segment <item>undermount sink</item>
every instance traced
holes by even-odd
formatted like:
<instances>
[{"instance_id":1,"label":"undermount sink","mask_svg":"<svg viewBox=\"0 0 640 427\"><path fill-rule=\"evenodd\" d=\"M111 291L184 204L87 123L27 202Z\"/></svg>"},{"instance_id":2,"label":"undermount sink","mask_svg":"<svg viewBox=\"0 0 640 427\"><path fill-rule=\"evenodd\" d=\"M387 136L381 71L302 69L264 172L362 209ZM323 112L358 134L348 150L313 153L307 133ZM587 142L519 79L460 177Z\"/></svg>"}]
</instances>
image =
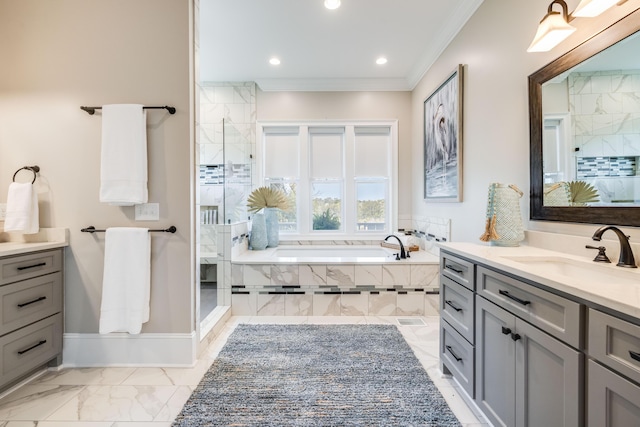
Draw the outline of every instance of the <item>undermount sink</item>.
<instances>
[{"instance_id":1,"label":"undermount sink","mask_svg":"<svg viewBox=\"0 0 640 427\"><path fill-rule=\"evenodd\" d=\"M601 283L604 287L608 284L629 284L640 285L640 273L635 269L626 269L622 267L618 267L614 264L590 262L561 257L510 256L504 256L504 258L530 267L531 272L535 267L535 273L542 275L548 274L555 275L561 275L570 278L591 282Z\"/></svg>"}]
</instances>

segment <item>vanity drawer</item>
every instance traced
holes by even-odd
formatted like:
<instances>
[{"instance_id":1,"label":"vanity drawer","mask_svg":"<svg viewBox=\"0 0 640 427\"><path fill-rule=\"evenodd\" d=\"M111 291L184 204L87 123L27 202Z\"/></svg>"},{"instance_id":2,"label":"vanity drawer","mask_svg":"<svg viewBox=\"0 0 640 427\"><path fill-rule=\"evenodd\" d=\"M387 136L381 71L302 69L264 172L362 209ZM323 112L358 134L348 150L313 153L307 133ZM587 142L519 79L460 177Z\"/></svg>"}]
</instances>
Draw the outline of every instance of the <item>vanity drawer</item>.
<instances>
[{"instance_id":1,"label":"vanity drawer","mask_svg":"<svg viewBox=\"0 0 640 427\"><path fill-rule=\"evenodd\" d=\"M61 270L62 266L62 251L59 249L50 251L40 252L23 255L4 258L0 259L0 285L3 285L55 272Z\"/></svg>"},{"instance_id":2,"label":"vanity drawer","mask_svg":"<svg viewBox=\"0 0 640 427\"><path fill-rule=\"evenodd\" d=\"M581 332L580 328L581 308L580 304L486 268L477 266L477 278L478 294L495 303L523 319L576 348L582 348Z\"/></svg>"},{"instance_id":3,"label":"vanity drawer","mask_svg":"<svg viewBox=\"0 0 640 427\"><path fill-rule=\"evenodd\" d=\"M473 291L475 288L474 264L443 251L441 251L440 260L440 270L443 275Z\"/></svg>"},{"instance_id":4,"label":"vanity drawer","mask_svg":"<svg viewBox=\"0 0 640 427\"><path fill-rule=\"evenodd\" d=\"M640 383L640 327L612 316L593 309L589 309L588 316L588 354L593 358L637 382Z\"/></svg>"},{"instance_id":5,"label":"vanity drawer","mask_svg":"<svg viewBox=\"0 0 640 427\"><path fill-rule=\"evenodd\" d=\"M464 287L444 276L441 276L440 301L440 311L442 318L448 322L468 341L473 344L474 342L474 293L470 290Z\"/></svg>"},{"instance_id":6,"label":"vanity drawer","mask_svg":"<svg viewBox=\"0 0 640 427\"><path fill-rule=\"evenodd\" d=\"M59 272L52 274L14 283L0 287L0 335L3 335L26 325L52 315L62 310L62 274Z\"/></svg>"},{"instance_id":7,"label":"vanity drawer","mask_svg":"<svg viewBox=\"0 0 640 427\"><path fill-rule=\"evenodd\" d=\"M53 359L60 353L62 346L62 314L57 314L6 335L0 338L0 352L2 356L0 376L0 381L4 384L21 376Z\"/></svg>"},{"instance_id":8,"label":"vanity drawer","mask_svg":"<svg viewBox=\"0 0 640 427\"><path fill-rule=\"evenodd\" d=\"M475 358L474 347L459 334L446 321L442 321L441 324L440 352L442 361L464 390L472 397L474 396L474 368Z\"/></svg>"}]
</instances>

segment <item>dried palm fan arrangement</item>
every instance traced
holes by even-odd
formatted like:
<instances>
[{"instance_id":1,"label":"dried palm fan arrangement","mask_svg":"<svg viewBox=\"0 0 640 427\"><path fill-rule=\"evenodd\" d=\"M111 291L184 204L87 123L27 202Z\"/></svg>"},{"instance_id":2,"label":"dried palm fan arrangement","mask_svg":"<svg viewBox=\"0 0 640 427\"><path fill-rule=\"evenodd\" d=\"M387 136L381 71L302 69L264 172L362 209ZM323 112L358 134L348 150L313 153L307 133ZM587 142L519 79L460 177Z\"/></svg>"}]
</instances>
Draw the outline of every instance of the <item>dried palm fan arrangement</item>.
<instances>
[{"instance_id":1,"label":"dried palm fan arrangement","mask_svg":"<svg viewBox=\"0 0 640 427\"><path fill-rule=\"evenodd\" d=\"M288 202L284 193L279 189L263 186L265 187L259 187L252 191L247 200L247 204L249 212L256 212L264 208L277 208L283 210L288 210Z\"/></svg>"},{"instance_id":2,"label":"dried palm fan arrangement","mask_svg":"<svg viewBox=\"0 0 640 427\"><path fill-rule=\"evenodd\" d=\"M568 183L570 190L571 204L574 206L586 206L590 203L599 202L599 196L597 190L590 184L584 181L572 181Z\"/></svg>"}]
</instances>

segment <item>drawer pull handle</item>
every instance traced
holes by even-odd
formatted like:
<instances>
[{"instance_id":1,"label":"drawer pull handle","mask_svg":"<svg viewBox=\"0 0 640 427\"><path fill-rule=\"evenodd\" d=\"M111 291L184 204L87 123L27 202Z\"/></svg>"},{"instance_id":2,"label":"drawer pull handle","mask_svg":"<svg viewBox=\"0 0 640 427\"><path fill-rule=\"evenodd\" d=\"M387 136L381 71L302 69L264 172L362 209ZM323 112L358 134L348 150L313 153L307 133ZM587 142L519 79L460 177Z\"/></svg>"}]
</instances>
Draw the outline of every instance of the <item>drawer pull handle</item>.
<instances>
[{"instance_id":1,"label":"drawer pull handle","mask_svg":"<svg viewBox=\"0 0 640 427\"><path fill-rule=\"evenodd\" d=\"M640 362L640 353L635 352L631 351L629 351L629 353L632 359L633 359Z\"/></svg>"},{"instance_id":2,"label":"drawer pull handle","mask_svg":"<svg viewBox=\"0 0 640 427\"><path fill-rule=\"evenodd\" d=\"M38 298L31 301L25 302L26 303L17 304L18 307L21 308L37 302L42 301L47 299L47 297L46 296L42 296Z\"/></svg>"},{"instance_id":3,"label":"drawer pull handle","mask_svg":"<svg viewBox=\"0 0 640 427\"><path fill-rule=\"evenodd\" d=\"M445 267L445 268L453 271L459 274L462 274L463 272L463 270L456 268L455 267L455 266L450 264L446 264Z\"/></svg>"},{"instance_id":4,"label":"drawer pull handle","mask_svg":"<svg viewBox=\"0 0 640 427\"><path fill-rule=\"evenodd\" d=\"M449 352L454 358L457 362L463 361L462 360L462 358L456 355L452 348L452 347L447 345L446 348Z\"/></svg>"},{"instance_id":5,"label":"drawer pull handle","mask_svg":"<svg viewBox=\"0 0 640 427\"><path fill-rule=\"evenodd\" d=\"M17 270L20 271L38 267L45 266L47 265L46 262L42 262L37 264L27 266L17 267Z\"/></svg>"},{"instance_id":6,"label":"drawer pull handle","mask_svg":"<svg viewBox=\"0 0 640 427\"><path fill-rule=\"evenodd\" d=\"M503 290L499 290L499 294L500 294L522 305L528 305L532 302L531 301L523 300L519 298L509 294L509 292Z\"/></svg>"},{"instance_id":7,"label":"drawer pull handle","mask_svg":"<svg viewBox=\"0 0 640 427\"><path fill-rule=\"evenodd\" d=\"M511 329L503 326L502 329L502 333L506 335L509 335L511 333Z\"/></svg>"},{"instance_id":8,"label":"drawer pull handle","mask_svg":"<svg viewBox=\"0 0 640 427\"><path fill-rule=\"evenodd\" d=\"M449 300L445 300L445 304L449 305L451 307L456 311L458 312L462 311L462 308L456 306L453 302Z\"/></svg>"},{"instance_id":9,"label":"drawer pull handle","mask_svg":"<svg viewBox=\"0 0 640 427\"><path fill-rule=\"evenodd\" d=\"M516 341L522 338L521 337L519 334L515 333L511 333L511 337L513 341Z\"/></svg>"},{"instance_id":10,"label":"drawer pull handle","mask_svg":"<svg viewBox=\"0 0 640 427\"><path fill-rule=\"evenodd\" d=\"M18 352L19 355L21 355L42 345L46 343L48 341L44 340L41 340L36 344L26 349L19 351Z\"/></svg>"}]
</instances>

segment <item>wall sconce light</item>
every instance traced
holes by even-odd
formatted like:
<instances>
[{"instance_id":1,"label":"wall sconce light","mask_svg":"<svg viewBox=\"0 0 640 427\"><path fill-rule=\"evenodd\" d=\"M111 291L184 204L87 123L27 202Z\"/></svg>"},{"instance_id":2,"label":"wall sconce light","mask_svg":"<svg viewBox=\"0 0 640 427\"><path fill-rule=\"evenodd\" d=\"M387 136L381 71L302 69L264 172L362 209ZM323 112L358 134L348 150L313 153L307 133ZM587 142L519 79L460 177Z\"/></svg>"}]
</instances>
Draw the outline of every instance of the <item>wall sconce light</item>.
<instances>
[{"instance_id":1,"label":"wall sconce light","mask_svg":"<svg viewBox=\"0 0 640 427\"><path fill-rule=\"evenodd\" d=\"M531 44L526 52L543 52L548 51L565 39L577 29L568 23L572 18L569 17L567 3L563 0L555 0L548 6L548 12L539 24L538 29ZM559 4L562 9L562 13L553 10L554 4Z\"/></svg>"},{"instance_id":2,"label":"wall sconce light","mask_svg":"<svg viewBox=\"0 0 640 427\"><path fill-rule=\"evenodd\" d=\"M597 16L614 5L623 3L627 0L581 0L575 11L571 14L568 13L568 6L564 0L553 0L549 6L547 13L540 23L537 31L531 44L526 52L544 52L550 50L565 39L577 29L569 24L575 17L593 17ZM554 4L560 5L562 12L553 11Z\"/></svg>"}]
</instances>

